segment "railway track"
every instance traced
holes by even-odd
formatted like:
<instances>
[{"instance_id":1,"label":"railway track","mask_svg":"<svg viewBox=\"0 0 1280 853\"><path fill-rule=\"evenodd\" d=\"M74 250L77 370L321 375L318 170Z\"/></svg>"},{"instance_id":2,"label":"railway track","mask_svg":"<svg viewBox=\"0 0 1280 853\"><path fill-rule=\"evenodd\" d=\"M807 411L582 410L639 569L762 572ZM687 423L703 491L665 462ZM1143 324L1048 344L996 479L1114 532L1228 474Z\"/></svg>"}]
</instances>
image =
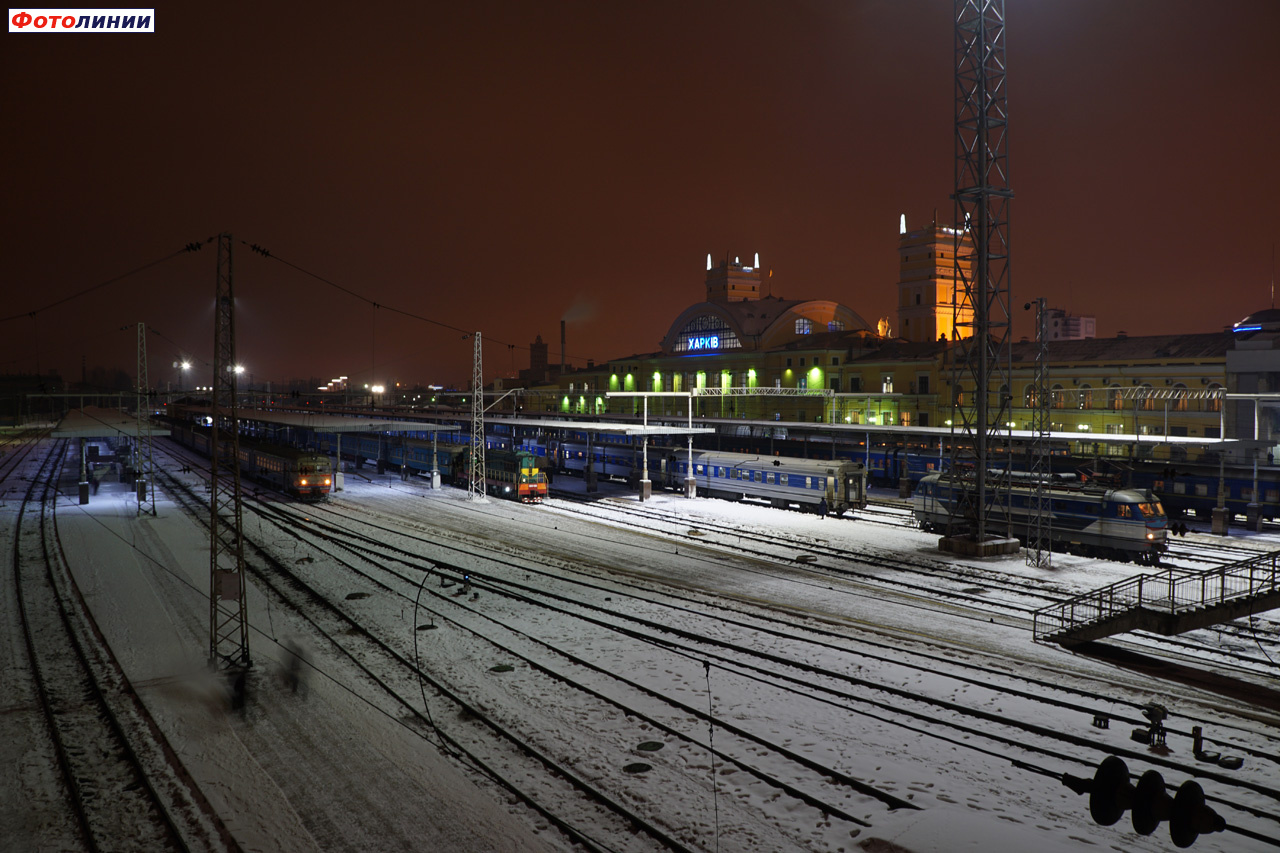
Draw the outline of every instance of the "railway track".
<instances>
[{"instance_id":1,"label":"railway track","mask_svg":"<svg viewBox=\"0 0 1280 853\"><path fill-rule=\"evenodd\" d=\"M611 501L603 511L598 502L580 502L576 509L571 504L556 506L556 510L648 530L657 522L665 535L688 542L706 541L715 534L736 550L771 560L803 558L816 577L837 576L857 581L869 587L919 596L925 602L945 602L969 609L968 619L989 620L993 614L1030 631L1032 614L1041 607L1065 601L1083 591L1080 587L1063 585L1049 576L1023 577L1003 570L915 555L905 560L891 550L864 545L855 553L805 537L765 533L726 523L700 520L691 525L687 518L660 509ZM1164 649L1192 657L1209 654L1222 664L1239 667L1241 672L1271 674L1280 658L1280 625L1264 617L1250 624L1238 621L1199 632L1197 639L1143 635L1139 645ZM1220 641L1224 635L1235 639L1230 644Z\"/></svg>"},{"instance_id":2,"label":"railway track","mask_svg":"<svg viewBox=\"0 0 1280 853\"><path fill-rule=\"evenodd\" d=\"M324 595L338 601L343 588L351 589L350 572L375 598L394 597L408 607L412 596L432 591L428 598L437 617L454 632L470 621L478 624L468 631L497 649L490 657L504 656L517 661L518 671L556 679L572 686L613 674L591 670L588 659L551 664L533 655L516 656L520 648L534 643L531 637L512 633L515 613L553 613L560 619L574 618L588 625L574 634L596 638L604 631L619 632L617 621L644 606L667 610L667 617L648 618L649 625L628 628L621 633L675 657L662 665L672 668L673 679L687 688L696 682L699 664L712 663L717 680L732 678L755 684L752 690L777 690L792 698L785 702L827 703L833 713L858 715L867 726L881 725L912 732L913 737L939 737L939 725L947 732L940 737L947 747L1009 760L1014 766L1053 780L1064 771L1078 768L1060 766L1063 762L1088 763L1079 753L1086 745L1057 737L1055 732L1033 731L1012 721L1015 733L993 736L983 725L1011 726L1011 718L998 714L987 717L962 708L947 708L932 697L916 695L914 691L896 694L891 690L878 707L864 695L887 687L873 678L848 680L849 672L818 668L807 670L789 656L777 655L761 668L759 654L746 661L734 656L742 652L740 641L709 642L703 630L672 640L670 610L674 607L707 607L706 601L690 597L677 604L652 601L653 591L620 594L617 582L603 585L572 595L548 592L543 583L515 582L510 575L542 573L541 568L526 561L503 560L501 546L487 541L482 551L494 546L505 565L498 569L485 566L496 558L480 556L474 544L454 543L455 557L446 559L427 549L443 547L439 536L411 535L409 548L388 549L384 540L423 528L420 522L378 529L361 505L341 499L330 505L300 507L274 506L268 511L281 513L275 534L296 530L307 553L325 565L325 572L315 571L337 585ZM1275 843L1267 833L1249 827L1275 825L1274 801L1279 795L1265 785L1253 788L1183 761L1174 760L1157 766L1200 776L1223 788L1209 796L1231 815L1229 822L1240 835ZM802 628L794 618L773 619L756 615L752 623L735 626L735 630L771 635L770 643L778 647L794 644ZM473 605L467 600L423 585L428 572L451 574L456 580L469 573L473 590L482 595L485 603ZM1097 694L1085 700L1048 697L1049 704L1073 702L1083 718L1089 714L1090 702L1116 703L1116 697ZM958 679L962 685L951 688L953 692L976 692L996 669L983 673L975 671ZM1265 741L1249 750L1250 761L1267 762L1274 767L1276 746ZM885 642L879 665L901 666L902 649ZM1032 689L1025 695L1002 688L1001 695L983 701L1041 701ZM944 657L923 655L914 670L922 676L937 671ZM1122 744L1091 747L1152 764L1144 752L1127 752ZM827 653L834 653L836 644L848 643L847 633L832 631ZM1012 750L1029 751L1044 757L1037 763L1009 756ZM844 666L844 670L863 665L874 656L861 644L854 652L862 664ZM615 705L630 706L634 719L642 718L634 709L641 702L633 697L615 701ZM1239 741L1257 733L1233 732L1227 742L1239 750ZM718 624L725 624L730 609L708 608L717 610L710 618ZM492 609L496 599L502 599L503 614L496 618L484 610ZM620 604L603 609L599 603L602 597L619 598ZM515 638L494 646L491 638L504 632ZM508 516L510 504L491 508L494 515ZM328 517L332 512L340 516L322 526L315 524L317 517ZM657 715L644 723L652 730L661 730ZM564 708L599 714L566 701ZM682 728L673 726L667 735L674 741ZM557 647L543 650L548 654L563 655L564 650ZM958 722L963 717L977 718L979 724ZM339 558L334 549L347 549L349 556ZM648 638L631 637L633 630L649 634ZM332 579L334 567L341 569L338 582ZM1238 802L1241 789L1246 792L1246 802ZM938 721L944 712L956 717ZM1249 796L1261 798L1262 804L1247 800ZM687 716L692 711L687 707L678 710ZM906 703L920 703L903 711ZM1044 740L1029 745L1028 738ZM391 564L399 562L399 569L392 571ZM468 689L481 690L482 685L472 685ZM1143 722L1133 713L1133 722ZM697 744L691 737L685 743Z\"/></svg>"},{"instance_id":3,"label":"railway track","mask_svg":"<svg viewBox=\"0 0 1280 853\"><path fill-rule=\"evenodd\" d=\"M382 636L355 616L347 597L321 588L285 560L276 557L247 529L252 520L246 512L246 554L253 553L247 569L263 592L304 620L330 652L356 667L376 694L366 699L390 714L409 721L416 732L437 744L442 751L508 792L582 848L600 852L663 849L683 851L695 848L638 812L631 804L605 790L599 782L523 735L487 709L485 703L443 682L438 673L419 666L401 639ZM188 485L161 471L168 492L200 520L204 504ZM452 709L449 715L423 707L429 689L432 703ZM458 721L457 725L437 727L434 716ZM258 503L247 499L247 510Z\"/></svg>"},{"instance_id":4,"label":"railway track","mask_svg":"<svg viewBox=\"0 0 1280 853\"><path fill-rule=\"evenodd\" d=\"M891 688L875 682L813 667L792 658L805 656L803 649L792 656L770 660L770 664L793 670L792 675L763 670L756 664L733 659L742 652L736 643L716 643L701 634L688 637L670 627L671 619L651 618L644 627L646 641L691 661L714 659L721 671L737 670L739 676L758 681L757 688L768 682L774 689L787 682L794 695L787 701L812 700L814 678L845 683L839 687L824 687L824 700L837 704L842 712L859 714L865 718L879 714L898 717L887 724L911 728L918 735L938 737L955 748L982 749L976 743L997 743L1001 749L1033 751L1061 762L1088 762L1092 759L1062 751L1062 742L1077 748L1101 749L1094 737L1074 737L1001 717ZM488 597L500 595L520 603L557 611L561 616L572 616L561 596L553 596L532 586L501 579L496 573L480 571L473 565L450 564L433 556L432 565L457 574L469 572L472 583ZM1228 787L1241 787L1272 801L1280 797L1280 792L1265 785L1255 787L1185 762L1152 760L1148 755L1111 744L1105 754L1117 754L1214 780ZM617 621L640 622L639 618L625 616L641 603L641 599L605 610L575 600L571 609L587 608L593 615L586 618L594 629L618 631ZM364 552L371 565L382 565L395 558L410 566L414 558L402 549L387 547L378 536L361 535L356 550ZM740 626L755 634L771 631L778 644L800 643L804 638L794 624L777 623L771 628L758 624ZM1232 799L1217 797L1215 802L1243 814L1273 822L1278 820L1274 810L1241 804ZM978 718L984 724L996 723L1016 731L1003 737L971 724L959 724L942 717L942 711ZM345 530L351 517L345 512L344 526L326 525L312 534L331 543L351 533ZM1275 742L1255 752L1252 757L1275 767ZM856 709L868 703L864 691L880 691L888 694L884 701L872 703L873 711ZM1017 765L1051 777L1060 771L1018 760ZM1014 690L1003 689L1004 700L1012 696L1039 702L1044 699ZM671 639L657 640L656 635L678 633L689 645L678 646ZM1057 748L1028 744L1028 735L1058 743ZM505 567L518 572L529 572L527 563L516 563ZM950 728L949 736L929 730L941 723ZM921 673L937 669L937 660L919 666ZM981 682L968 678L965 690L976 690ZM920 709L913 713L902 705L909 702L920 703ZM313 517L327 508L308 508L307 514ZM1114 697L1095 696L1095 701L1114 703ZM1083 718L1090 713L1088 706L1076 705ZM725 614L715 614L715 622L726 622ZM869 655L859 648L858 659L865 661ZM910 723L902 723L903 714L913 717ZM1129 722L1143 722L1136 713ZM394 586L383 582L384 589L391 592ZM643 601L652 605L652 596L644 596ZM1253 830L1241 828L1242 834L1249 835Z\"/></svg>"},{"instance_id":5,"label":"railway track","mask_svg":"<svg viewBox=\"0 0 1280 853\"><path fill-rule=\"evenodd\" d=\"M63 796L63 820L52 822L43 841L49 848L97 850L165 850L198 851L239 850L174 755L104 641L61 553L55 518L59 477L66 442L52 444L29 483L18 513L11 549L12 582L28 675L23 684L31 703L39 709L48 741L35 747L57 771Z\"/></svg>"}]
</instances>

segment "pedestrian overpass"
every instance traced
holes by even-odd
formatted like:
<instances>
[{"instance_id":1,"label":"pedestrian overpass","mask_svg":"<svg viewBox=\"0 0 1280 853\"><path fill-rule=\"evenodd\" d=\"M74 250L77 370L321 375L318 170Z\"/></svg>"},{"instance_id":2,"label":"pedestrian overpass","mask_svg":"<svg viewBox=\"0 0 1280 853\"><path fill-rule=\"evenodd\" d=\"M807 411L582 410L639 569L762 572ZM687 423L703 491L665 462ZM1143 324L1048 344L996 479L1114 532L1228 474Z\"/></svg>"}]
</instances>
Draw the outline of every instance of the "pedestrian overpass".
<instances>
[{"instance_id":1,"label":"pedestrian overpass","mask_svg":"<svg viewBox=\"0 0 1280 853\"><path fill-rule=\"evenodd\" d=\"M1116 634L1139 630L1170 636L1280 607L1280 550L1206 570L1169 569L1151 574L1139 575L1038 610L1033 617L1035 641L1070 646L1086 643Z\"/></svg>"}]
</instances>

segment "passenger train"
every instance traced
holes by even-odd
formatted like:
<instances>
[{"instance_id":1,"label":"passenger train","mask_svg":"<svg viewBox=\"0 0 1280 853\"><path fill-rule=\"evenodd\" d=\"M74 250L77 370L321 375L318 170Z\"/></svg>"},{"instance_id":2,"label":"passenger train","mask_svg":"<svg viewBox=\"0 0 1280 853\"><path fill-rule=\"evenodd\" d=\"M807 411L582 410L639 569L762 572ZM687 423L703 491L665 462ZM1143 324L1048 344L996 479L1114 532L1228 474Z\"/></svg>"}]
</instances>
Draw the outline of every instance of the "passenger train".
<instances>
[{"instance_id":1,"label":"passenger train","mask_svg":"<svg viewBox=\"0 0 1280 853\"><path fill-rule=\"evenodd\" d=\"M698 450L692 452L694 481L700 492L712 497L736 500L747 498L765 500L777 508L797 507L805 511L816 512L823 508L836 515L866 506L866 471L863 464L846 460L801 459ZM668 449L663 452L662 464L655 473L652 461L650 478L669 488L682 488L689 471L688 450Z\"/></svg>"},{"instance_id":2,"label":"passenger train","mask_svg":"<svg viewBox=\"0 0 1280 853\"><path fill-rule=\"evenodd\" d=\"M1131 476L1134 487L1151 489L1161 500L1170 517L1194 516L1207 519L1218 505L1221 490L1223 505L1231 516L1246 516L1254 510L1261 519L1273 521L1280 517L1280 468L1273 466L1259 466L1257 473L1256 496L1253 466L1227 465L1220 472L1218 464L1178 462L1174 463L1153 463L1136 466Z\"/></svg>"},{"instance_id":3,"label":"passenger train","mask_svg":"<svg viewBox=\"0 0 1280 853\"><path fill-rule=\"evenodd\" d=\"M465 488L469 481L471 453L469 444L435 442L433 463L433 441L426 439L411 439L365 434L342 434L341 447L344 458L350 458L361 464L367 460L375 463L380 473L387 465L425 475L438 470L442 481ZM534 503L543 501L547 495L547 478L532 453L489 446L486 450L485 481L486 492L491 495ZM326 451L337 450L337 436L327 433L317 433L317 445Z\"/></svg>"},{"instance_id":4,"label":"passenger train","mask_svg":"<svg viewBox=\"0 0 1280 853\"><path fill-rule=\"evenodd\" d=\"M1044 485L1049 504L1051 546L1052 550L1158 566L1160 555L1166 550L1167 518L1160 502L1152 493L1130 488L1117 488L1099 483L1056 477ZM962 494L959 482L949 472L923 477L913 497L913 515L921 530L944 532ZM1015 478L1009 493L1010 532L1026 544L1034 508L1035 484L1024 475Z\"/></svg>"},{"instance_id":5,"label":"passenger train","mask_svg":"<svg viewBox=\"0 0 1280 853\"><path fill-rule=\"evenodd\" d=\"M835 514L866 506L866 469L862 463L849 460L803 459L694 449L692 453L694 480L700 495L737 500L747 498L764 500L776 507L796 507L808 511L817 511L824 502L828 510ZM644 467L643 447L623 443L587 444L567 441L558 445L555 452L560 470L582 476L589 460L596 475L636 484ZM651 445L648 449L648 477L654 488L683 489L689 470L689 452L687 448Z\"/></svg>"},{"instance_id":6,"label":"passenger train","mask_svg":"<svg viewBox=\"0 0 1280 853\"><path fill-rule=\"evenodd\" d=\"M241 437L239 444L239 466L243 477L268 485L298 499L313 501L325 499L330 493L332 486L332 467L327 455L285 446L249 440ZM209 456L212 433L210 428L184 423L172 423L170 436L184 446Z\"/></svg>"}]
</instances>

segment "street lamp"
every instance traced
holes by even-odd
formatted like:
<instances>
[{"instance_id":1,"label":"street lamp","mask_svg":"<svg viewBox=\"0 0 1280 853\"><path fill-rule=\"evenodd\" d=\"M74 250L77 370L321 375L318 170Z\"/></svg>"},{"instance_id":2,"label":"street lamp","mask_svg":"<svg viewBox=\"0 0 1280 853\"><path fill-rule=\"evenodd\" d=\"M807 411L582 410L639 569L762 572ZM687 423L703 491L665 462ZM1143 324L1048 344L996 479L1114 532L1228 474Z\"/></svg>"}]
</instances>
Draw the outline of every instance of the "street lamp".
<instances>
[{"instance_id":1,"label":"street lamp","mask_svg":"<svg viewBox=\"0 0 1280 853\"><path fill-rule=\"evenodd\" d=\"M191 362L184 358L173 363L174 370L178 370L180 392L185 385L186 379L185 374L192 366Z\"/></svg>"}]
</instances>

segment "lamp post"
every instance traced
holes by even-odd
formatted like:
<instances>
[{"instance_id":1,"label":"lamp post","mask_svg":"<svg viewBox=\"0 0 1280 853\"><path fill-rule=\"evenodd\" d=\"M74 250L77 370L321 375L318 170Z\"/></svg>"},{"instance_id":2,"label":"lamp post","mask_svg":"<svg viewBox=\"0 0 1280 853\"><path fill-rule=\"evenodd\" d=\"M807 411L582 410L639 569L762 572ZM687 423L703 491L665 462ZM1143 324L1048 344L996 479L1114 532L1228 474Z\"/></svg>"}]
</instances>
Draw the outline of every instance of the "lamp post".
<instances>
[{"instance_id":1,"label":"lamp post","mask_svg":"<svg viewBox=\"0 0 1280 853\"><path fill-rule=\"evenodd\" d=\"M235 378L232 385L233 389L233 401L236 406L240 405L239 395L242 393L239 384L239 378L245 374L246 370L245 366L238 364L233 366L228 366L228 370L233 373Z\"/></svg>"}]
</instances>

